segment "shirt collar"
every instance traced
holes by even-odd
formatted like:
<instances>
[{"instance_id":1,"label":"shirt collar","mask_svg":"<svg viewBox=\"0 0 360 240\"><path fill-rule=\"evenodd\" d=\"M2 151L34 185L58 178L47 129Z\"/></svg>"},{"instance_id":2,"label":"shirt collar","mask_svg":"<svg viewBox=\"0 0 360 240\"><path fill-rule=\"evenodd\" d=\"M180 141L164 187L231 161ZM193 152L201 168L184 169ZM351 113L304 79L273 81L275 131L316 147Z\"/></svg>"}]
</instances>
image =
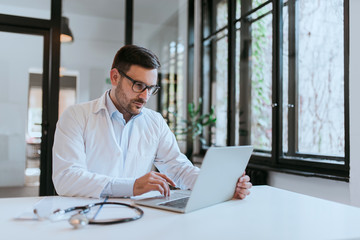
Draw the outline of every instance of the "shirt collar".
<instances>
[{"instance_id":1,"label":"shirt collar","mask_svg":"<svg viewBox=\"0 0 360 240\"><path fill-rule=\"evenodd\" d=\"M118 112L122 115L117 109L112 101L110 97L110 91L107 91L106 95L106 99L105 104L107 109L109 113L109 116L112 117L114 113Z\"/></svg>"}]
</instances>

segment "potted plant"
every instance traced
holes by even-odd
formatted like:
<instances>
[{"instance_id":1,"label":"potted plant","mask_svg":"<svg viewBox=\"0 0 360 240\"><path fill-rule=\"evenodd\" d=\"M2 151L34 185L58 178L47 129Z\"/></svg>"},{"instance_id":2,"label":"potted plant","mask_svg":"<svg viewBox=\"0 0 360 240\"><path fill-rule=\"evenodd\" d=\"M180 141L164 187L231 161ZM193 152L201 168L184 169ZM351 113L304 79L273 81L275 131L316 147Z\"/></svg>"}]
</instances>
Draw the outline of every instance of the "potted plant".
<instances>
[{"instance_id":1,"label":"potted plant","mask_svg":"<svg viewBox=\"0 0 360 240\"><path fill-rule=\"evenodd\" d=\"M206 140L203 135L205 127L209 127L213 126L216 122L214 106L212 106L209 113L202 113L201 109L202 103L202 98L199 98L198 105L197 107L194 102L189 103L187 107L187 119L182 119L183 127L173 129L173 131L176 136L185 135L187 136L187 141L188 141L186 154L190 160L192 158L193 148L193 142L199 139L203 147L208 146ZM176 113L172 112L176 117L178 117Z\"/></svg>"}]
</instances>

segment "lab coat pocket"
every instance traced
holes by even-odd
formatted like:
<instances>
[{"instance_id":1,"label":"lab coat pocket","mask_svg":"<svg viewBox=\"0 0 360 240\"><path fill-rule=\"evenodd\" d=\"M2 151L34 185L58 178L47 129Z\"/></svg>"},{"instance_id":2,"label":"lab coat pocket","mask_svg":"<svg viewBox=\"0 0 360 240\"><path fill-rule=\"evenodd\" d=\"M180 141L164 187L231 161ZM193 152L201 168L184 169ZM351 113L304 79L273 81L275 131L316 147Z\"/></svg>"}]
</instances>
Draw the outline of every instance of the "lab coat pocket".
<instances>
[{"instance_id":1,"label":"lab coat pocket","mask_svg":"<svg viewBox=\"0 0 360 240\"><path fill-rule=\"evenodd\" d=\"M138 152L129 151L127 155L126 161L125 164L127 169L126 173L127 171L130 175L126 177L133 177L137 178L142 176L149 172L150 171L153 164L154 158L155 160L155 155L142 155Z\"/></svg>"},{"instance_id":2,"label":"lab coat pocket","mask_svg":"<svg viewBox=\"0 0 360 240\"><path fill-rule=\"evenodd\" d=\"M139 137L133 137L130 142L128 150L128 154L126 158L126 164L128 164L129 168L132 168L131 172L137 177L141 177L142 176L150 171L154 161L156 154L158 146L158 140L152 136L147 134L142 134L140 135L133 135Z\"/></svg>"},{"instance_id":3,"label":"lab coat pocket","mask_svg":"<svg viewBox=\"0 0 360 240\"><path fill-rule=\"evenodd\" d=\"M153 164L154 160L156 156L157 146L157 141L153 139L151 139L153 140L146 143L148 144L143 144L140 148L139 146L138 153L139 153L138 158L139 158L137 162L138 162L137 170L137 174L142 176L150 171Z\"/></svg>"},{"instance_id":4,"label":"lab coat pocket","mask_svg":"<svg viewBox=\"0 0 360 240\"><path fill-rule=\"evenodd\" d=\"M136 170L136 175L139 177L144 175L151 171L151 169L153 165L153 162L155 157L154 155L152 156L141 156L139 159Z\"/></svg>"},{"instance_id":5,"label":"lab coat pocket","mask_svg":"<svg viewBox=\"0 0 360 240\"><path fill-rule=\"evenodd\" d=\"M139 144L138 147L137 151L138 151L140 156L148 158L146 157L151 156L155 156L157 149L158 145L158 141L154 138L147 138L149 139L144 139L144 141Z\"/></svg>"},{"instance_id":6,"label":"lab coat pocket","mask_svg":"<svg viewBox=\"0 0 360 240\"><path fill-rule=\"evenodd\" d=\"M126 164L128 165L129 169L131 168L133 173L135 177L140 177L144 175L150 171L156 156L157 148L157 143L156 139L151 138L149 139L143 139L143 141L141 141L137 142L136 146L132 145L133 146L129 148L126 160Z\"/></svg>"}]
</instances>

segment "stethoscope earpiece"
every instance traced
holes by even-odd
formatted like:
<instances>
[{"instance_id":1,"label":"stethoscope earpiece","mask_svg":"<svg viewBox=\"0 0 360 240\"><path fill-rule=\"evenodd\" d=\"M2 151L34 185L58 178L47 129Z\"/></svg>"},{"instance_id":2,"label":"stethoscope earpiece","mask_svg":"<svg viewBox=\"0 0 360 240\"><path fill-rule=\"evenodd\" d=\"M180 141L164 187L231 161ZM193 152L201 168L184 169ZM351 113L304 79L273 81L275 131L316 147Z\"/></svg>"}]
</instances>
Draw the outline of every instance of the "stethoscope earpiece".
<instances>
[{"instance_id":1,"label":"stethoscope earpiece","mask_svg":"<svg viewBox=\"0 0 360 240\"><path fill-rule=\"evenodd\" d=\"M74 215L70 217L69 222L75 229L83 228L84 226L88 225L89 221L85 214L81 213L74 214Z\"/></svg>"}]
</instances>

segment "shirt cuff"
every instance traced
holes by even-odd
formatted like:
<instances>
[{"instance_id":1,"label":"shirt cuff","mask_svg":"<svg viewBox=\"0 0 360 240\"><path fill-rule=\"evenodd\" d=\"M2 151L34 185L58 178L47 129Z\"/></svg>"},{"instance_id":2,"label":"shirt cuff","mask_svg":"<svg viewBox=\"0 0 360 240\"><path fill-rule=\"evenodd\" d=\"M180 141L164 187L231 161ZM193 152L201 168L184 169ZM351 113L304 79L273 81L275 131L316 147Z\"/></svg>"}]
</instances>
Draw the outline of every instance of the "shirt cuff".
<instances>
[{"instance_id":1,"label":"shirt cuff","mask_svg":"<svg viewBox=\"0 0 360 240\"><path fill-rule=\"evenodd\" d=\"M136 179L128 178L123 178L119 179L113 179L106 185L101 194L101 197L107 197L105 196L112 197L128 197L133 196L133 188L135 180Z\"/></svg>"}]
</instances>

